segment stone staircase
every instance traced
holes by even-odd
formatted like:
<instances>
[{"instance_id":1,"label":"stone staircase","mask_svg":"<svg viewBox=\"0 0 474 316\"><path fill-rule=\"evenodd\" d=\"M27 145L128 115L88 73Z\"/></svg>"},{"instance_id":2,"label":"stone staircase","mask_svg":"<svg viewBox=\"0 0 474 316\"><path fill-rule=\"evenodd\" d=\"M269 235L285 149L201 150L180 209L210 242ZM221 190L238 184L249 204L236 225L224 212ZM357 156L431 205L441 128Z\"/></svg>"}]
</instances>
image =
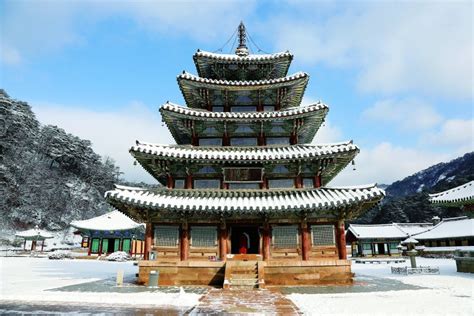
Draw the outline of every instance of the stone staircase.
<instances>
[{"instance_id":1,"label":"stone staircase","mask_svg":"<svg viewBox=\"0 0 474 316\"><path fill-rule=\"evenodd\" d=\"M262 288L264 287L263 276L259 275L263 273L262 266L259 270L259 261L251 258L255 260L230 260L226 261L225 270L224 289L247 289Z\"/></svg>"}]
</instances>

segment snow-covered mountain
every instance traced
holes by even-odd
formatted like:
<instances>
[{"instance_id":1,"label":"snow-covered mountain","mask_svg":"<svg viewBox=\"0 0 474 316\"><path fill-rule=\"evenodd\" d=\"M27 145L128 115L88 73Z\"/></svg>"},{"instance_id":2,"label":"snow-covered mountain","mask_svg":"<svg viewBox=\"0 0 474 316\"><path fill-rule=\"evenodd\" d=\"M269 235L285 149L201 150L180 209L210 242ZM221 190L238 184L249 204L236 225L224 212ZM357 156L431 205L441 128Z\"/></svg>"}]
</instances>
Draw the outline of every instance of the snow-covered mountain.
<instances>
[{"instance_id":1,"label":"snow-covered mountain","mask_svg":"<svg viewBox=\"0 0 474 316\"><path fill-rule=\"evenodd\" d=\"M403 179L395 182L385 188L387 195L379 207L374 208L355 221L359 223L379 223L402 222L425 222L430 221L433 216L448 217L463 215L463 212L458 208L449 208L436 206L429 203L427 195L430 193L440 192L463 184L468 182L474 180L474 151L464 155L449 162L437 164Z\"/></svg>"},{"instance_id":2,"label":"snow-covered mountain","mask_svg":"<svg viewBox=\"0 0 474 316\"><path fill-rule=\"evenodd\" d=\"M101 157L92 150L90 142L69 134L62 129L51 125L41 126L27 103L11 99L4 90L0 90L0 217L0 239L11 239L13 231L30 228L37 225L45 229L58 231L66 228L72 220L89 218L110 211L103 198L104 192L112 188L114 183L118 180L119 172L112 159Z\"/></svg>"}]
</instances>

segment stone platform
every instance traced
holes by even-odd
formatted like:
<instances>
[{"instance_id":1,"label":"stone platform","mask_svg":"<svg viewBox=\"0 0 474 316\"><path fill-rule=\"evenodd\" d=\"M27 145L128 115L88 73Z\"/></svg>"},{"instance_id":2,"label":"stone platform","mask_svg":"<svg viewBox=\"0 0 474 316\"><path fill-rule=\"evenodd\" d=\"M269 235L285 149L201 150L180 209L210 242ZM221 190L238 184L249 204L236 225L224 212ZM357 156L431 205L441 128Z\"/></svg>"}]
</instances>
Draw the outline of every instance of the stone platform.
<instances>
[{"instance_id":1,"label":"stone platform","mask_svg":"<svg viewBox=\"0 0 474 316\"><path fill-rule=\"evenodd\" d=\"M212 289L206 295L202 297L198 305L188 312L191 315L205 315L238 314L281 315L301 315L301 313L293 302L286 298L280 292L271 290L232 290Z\"/></svg>"}]
</instances>

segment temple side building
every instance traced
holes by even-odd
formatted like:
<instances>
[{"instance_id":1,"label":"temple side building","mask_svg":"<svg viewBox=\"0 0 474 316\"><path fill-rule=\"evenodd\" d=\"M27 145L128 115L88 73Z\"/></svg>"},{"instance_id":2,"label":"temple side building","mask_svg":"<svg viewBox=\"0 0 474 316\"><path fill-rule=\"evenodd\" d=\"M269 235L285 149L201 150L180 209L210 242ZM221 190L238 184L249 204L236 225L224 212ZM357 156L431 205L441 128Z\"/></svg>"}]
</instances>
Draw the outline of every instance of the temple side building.
<instances>
[{"instance_id":1,"label":"temple side building","mask_svg":"<svg viewBox=\"0 0 474 316\"><path fill-rule=\"evenodd\" d=\"M431 203L436 204L441 206L454 207L460 207L464 210L469 211L474 211L474 181L470 181L470 182L448 190L441 192L433 194L429 194L429 199Z\"/></svg>"},{"instance_id":2,"label":"temple side building","mask_svg":"<svg viewBox=\"0 0 474 316\"><path fill-rule=\"evenodd\" d=\"M350 141L328 144L310 144L328 112L328 106L321 102L304 106L300 104L310 76L303 72L287 75L293 56L288 52L273 54L250 54L246 41L245 25L240 24L238 35L238 47L234 54L220 54L198 51L193 56L198 76L185 72L176 77L187 106L182 106L168 102L160 108L161 115L177 144L169 145L138 141L129 151L139 164L165 187L153 190L119 186L105 194L110 204L138 221L146 222L145 247L145 260L139 262L139 282L147 285L149 272L156 269L160 272L159 285L207 284L228 287L240 286L257 287L281 285L350 283L352 278L350 263L346 257L344 220L356 217L379 202L385 193L374 184L348 187L332 187L328 185L337 174L353 161L360 149Z\"/></svg>"},{"instance_id":3,"label":"temple side building","mask_svg":"<svg viewBox=\"0 0 474 316\"><path fill-rule=\"evenodd\" d=\"M88 248L88 256L95 255L101 256L118 251L128 252L131 255L141 255L144 251L144 233L145 229L142 224L137 223L119 211L115 210L114 211L92 218L85 220L72 221L70 225L78 230L83 238L81 244L83 248Z\"/></svg>"}]
</instances>

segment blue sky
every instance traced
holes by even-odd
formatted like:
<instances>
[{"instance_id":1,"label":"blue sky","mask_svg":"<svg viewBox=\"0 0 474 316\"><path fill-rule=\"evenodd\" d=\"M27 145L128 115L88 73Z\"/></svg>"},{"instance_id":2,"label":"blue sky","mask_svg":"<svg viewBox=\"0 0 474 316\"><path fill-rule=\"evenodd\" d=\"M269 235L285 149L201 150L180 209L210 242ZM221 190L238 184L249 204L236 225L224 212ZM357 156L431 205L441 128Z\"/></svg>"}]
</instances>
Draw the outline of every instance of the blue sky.
<instances>
[{"instance_id":1,"label":"blue sky","mask_svg":"<svg viewBox=\"0 0 474 316\"><path fill-rule=\"evenodd\" d=\"M57 125L76 135L91 140L97 153L113 157L120 166L126 179L154 182L139 166L133 166L128 151L135 139L161 143L173 142L157 111L159 105L167 101L184 104L176 82L176 75L185 70L195 73L192 57L197 48L212 51L220 49L234 31L240 21L244 21L253 40L266 52L291 51L296 56L289 72L306 71L311 76L304 103L321 100L331 106L327 121L314 142L333 142L351 139L362 149L356 161L356 171L348 167L333 184L389 183L438 162L447 161L473 149L473 61L472 6L471 2L419 1L411 2L281 1L187 1L0 1L1 53L0 85L14 98L29 102L42 123ZM230 52L230 44L223 51Z\"/></svg>"}]
</instances>

